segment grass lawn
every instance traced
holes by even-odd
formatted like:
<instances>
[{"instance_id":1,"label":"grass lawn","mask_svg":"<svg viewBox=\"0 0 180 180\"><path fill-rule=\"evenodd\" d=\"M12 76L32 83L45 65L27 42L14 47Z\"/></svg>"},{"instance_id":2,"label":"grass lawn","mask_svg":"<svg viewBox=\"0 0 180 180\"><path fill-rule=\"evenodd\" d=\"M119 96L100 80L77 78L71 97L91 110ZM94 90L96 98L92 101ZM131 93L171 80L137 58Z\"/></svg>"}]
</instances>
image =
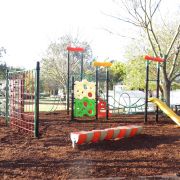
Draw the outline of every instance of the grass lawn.
<instances>
[{"instance_id":1,"label":"grass lawn","mask_svg":"<svg viewBox=\"0 0 180 180\"><path fill-rule=\"evenodd\" d=\"M39 104L39 111L44 112L55 111L59 110L63 110L67 107L64 105L58 104L52 105L54 104ZM34 110L34 104L32 105L24 105L24 111L27 112L33 112Z\"/></svg>"}]
</instances>

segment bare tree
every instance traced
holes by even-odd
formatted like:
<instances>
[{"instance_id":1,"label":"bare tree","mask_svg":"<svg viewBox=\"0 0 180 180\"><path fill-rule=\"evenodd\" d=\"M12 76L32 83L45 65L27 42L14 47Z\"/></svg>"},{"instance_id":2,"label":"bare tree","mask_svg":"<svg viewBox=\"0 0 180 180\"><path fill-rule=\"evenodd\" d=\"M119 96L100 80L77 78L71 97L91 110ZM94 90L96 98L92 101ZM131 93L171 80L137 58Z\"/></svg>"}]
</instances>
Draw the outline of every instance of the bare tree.
<instances>
[{"instance_id":1,"label":"bare tree","mask_svg":"<svg viewBox=\"0 0 180 180\"><path fill-rule=\"evenodd\" d=\"M60 38L56 41L51 43L47 49L46 53L43 59L42 60L42 78L44 82L44 88L49 90L56 89L60 88L65 90L66 92L67 78L67 46L71 45L85 48L84 57L84 68L86 68L86 64L88 60L89 59L90 59L92 55L92 51L88 43L83 41L81 42L78 38L74 38L70 35L65 35ZM78 52L72 52L74 53L70 53L70 74L75 76L78 75L80 76L80 66L81 56L82 54Z\"/></svg>"},{"instance_id":2,"label":"bare tree","mask_svg":"<svg viewBox=\"0 0 180 180\"><path fill-rule=\"evenodd\" d=\"M155 16L157 12L161 10L160 9L161 0L156 0L158 1L152 0L124 0L118 1L114 0L114 2L122 8L123 7L127 13L128 15L125 17L121 16L121 14L117 15L109 15L112 17L118 20L128 23L141 29L146 33L150 46L155 56L164 58L165 61L161 64L162 79L161 84L163 90L164 98L167 104L170 105L170 92L172 83L176 78L180 77L180 55L179 57L180 51L180 24L177 24L177 27L175 31L171 30L169 30L169 27L164 23L162 27L165 29L168 34L170 38L169 38L165 45L163 37L157 30L158 28L157 23L156 25L157 20ZM161 33L163 33L162 30ZM120 3L122 4L117 4Z\"/></svg>"}]
</instances>

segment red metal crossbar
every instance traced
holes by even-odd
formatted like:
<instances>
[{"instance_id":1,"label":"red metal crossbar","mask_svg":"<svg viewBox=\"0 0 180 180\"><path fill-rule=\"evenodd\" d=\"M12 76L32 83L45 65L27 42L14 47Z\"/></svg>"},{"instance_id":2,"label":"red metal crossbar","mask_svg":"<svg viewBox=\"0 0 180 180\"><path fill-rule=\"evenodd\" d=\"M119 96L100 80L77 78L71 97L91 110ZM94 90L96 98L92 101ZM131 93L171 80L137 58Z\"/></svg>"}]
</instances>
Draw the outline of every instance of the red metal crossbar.
<instances>
[{"instance_id":1,"label":"red metal crossbar","mask_svg":"<svg viewBox=\"0 0 180 180\"><path fill-rule=\"evenodd\" d=\"M84 50L84 48L78 47L72 47L68 46L67 49L68 51L77 52L83 52Z\"/></svg>"},{"instance_id":2,"label":"red metal crossbar","mask_svg":"<svg viewBox=\"0 0 180 180\"><path fill-rule=\"evenodd\" d=\"M164 62L164 59L159 57L154 57L147 55L143 58L146 60L149 60L159 62Z\"/></svg>"}]
</instances>

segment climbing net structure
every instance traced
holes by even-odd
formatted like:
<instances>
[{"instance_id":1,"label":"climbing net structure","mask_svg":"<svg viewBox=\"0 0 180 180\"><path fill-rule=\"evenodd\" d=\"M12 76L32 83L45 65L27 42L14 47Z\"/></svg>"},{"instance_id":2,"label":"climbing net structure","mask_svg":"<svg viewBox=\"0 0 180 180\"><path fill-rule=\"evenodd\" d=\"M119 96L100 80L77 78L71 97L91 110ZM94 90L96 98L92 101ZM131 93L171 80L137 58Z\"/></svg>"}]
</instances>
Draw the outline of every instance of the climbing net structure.
<instances>
[{"instance_id":1,"label":"climbing net structure","mask_svg":"<svg viewBox=\"0 0 180 180\"><path fill-rule=\"evenodd\" d=\"M26 132L37 137L38 135L38 131L39 105L38 98L39 100L39 95L38 87L39 81L37 77L39 77L37 70L32 70L30 71L19 71L9 72L7 76L6 95L6 123L10 125L10 127L18 129L18 131Z\"/></svg>"},{"instance_id":2,"label":"climbing net structure","mask_svg":"<svg viewBox=\"0 0 180 180\"><path fill-rule=\"evenodd\" d=\"M34 112L33 108L34 104L34 72L32 71L30 72L23 72L13 73L9 73L9 123L11 127L15 127L22 131L28 131L26 132L32 131L30 132L34 131Z\"/></svg>"}]
</instances>

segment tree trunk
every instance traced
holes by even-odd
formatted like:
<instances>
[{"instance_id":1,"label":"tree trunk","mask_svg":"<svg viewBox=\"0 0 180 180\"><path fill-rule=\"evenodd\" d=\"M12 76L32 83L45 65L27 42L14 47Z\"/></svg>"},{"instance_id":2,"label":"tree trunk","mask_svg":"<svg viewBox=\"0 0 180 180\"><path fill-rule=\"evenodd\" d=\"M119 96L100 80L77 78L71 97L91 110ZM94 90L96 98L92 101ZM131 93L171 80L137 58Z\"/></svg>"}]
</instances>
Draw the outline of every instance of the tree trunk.
<instances>
[{"instance_id":1,"label":"tree trunk","mask_svg":"<svg viewBox=\"0 0 180 180\"><path fill-rule=\"evenodd\" d=\"M170 107L170 97L171 83L171 82L167 80L165 81L164 81L163 85L163 89L164 99L167 105Z\"/></svg>"}]
</instances>

